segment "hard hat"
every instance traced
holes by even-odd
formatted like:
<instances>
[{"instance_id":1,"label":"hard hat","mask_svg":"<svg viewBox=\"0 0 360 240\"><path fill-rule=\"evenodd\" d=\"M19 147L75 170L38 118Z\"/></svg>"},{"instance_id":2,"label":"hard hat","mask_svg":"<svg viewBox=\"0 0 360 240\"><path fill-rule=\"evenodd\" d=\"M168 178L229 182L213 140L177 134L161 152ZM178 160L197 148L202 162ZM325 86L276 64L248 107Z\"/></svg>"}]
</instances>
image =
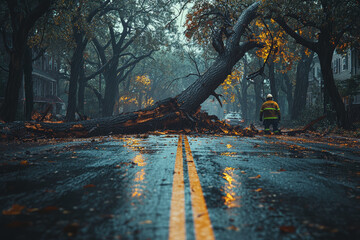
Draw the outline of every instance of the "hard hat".
<instances>
[{"instance_id":1,"label":"hard hat","mask_svg":"<svg viewBox=\"0 0 360 240\"><path fill-rule=\"evenodd\" d=\"M268 94L266 98L268 99L269 98L273 98L272 94Z\"/></svg>"}]
</instances>

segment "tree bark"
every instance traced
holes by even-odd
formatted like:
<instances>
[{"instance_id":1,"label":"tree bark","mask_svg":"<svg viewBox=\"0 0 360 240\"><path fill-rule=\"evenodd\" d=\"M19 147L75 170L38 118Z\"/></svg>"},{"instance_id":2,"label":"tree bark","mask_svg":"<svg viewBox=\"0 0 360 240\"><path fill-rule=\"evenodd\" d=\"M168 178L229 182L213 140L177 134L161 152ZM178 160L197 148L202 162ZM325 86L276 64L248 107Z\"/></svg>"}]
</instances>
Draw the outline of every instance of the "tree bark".
<instances>
[{"instance_id":1,"label":"tree bark","mask_svg":"<svg viewBox=\"0 0 360 240\"><path fill-rule=\"evenodd\" d=\"M259 120L259 112L261 107L263 103L262 97L261 94L261 89L264 81L262 77L260 78L262 79L255 79L254 81L254 85L255 101L254 118L256 122L257 120L258 118Z\"/></svg>"},{"instance_id":2,"label":"tree bark","mask_svg":"<svg viewBox=\"0 0 360 240\"><path fill-rule=\"evenodd\" d=\"M83 65L83 53L88 41L86 40L88 39L83 40L84 36L84 33L76 27L73 28L74 32L74 38L76 43L76 47L71 60L70 66L71 70L69 82L69 87L68 104L67 108L66 117L65 118L67 122L71 122L75 120L75 113L77 109L76 99L77 87L79 80L80 70Z\"/></svg>"},{"instance_id":3,"label":"tree bark","mask_svg":"<svg viewBox=\"0 0 360 240\"><path fill-rule=\"evenodd\" d=\"M294 96L294 100L292 106L292 111L291 118L292 120L299 119L303 110L305 109L306 103L307 92L309 83L309 74L311 62L312 62L314 53L312 52L310 56L305 55L305 48L303 47L301 54L301 58L297 66L296 79Z\"/></svg>"},{"instance_id":4,"label":"tree bark","mask_svg":"<svg viewBox=\"0 0 360 240\"><path fill-rule=\"evenodd\" d=\"M274 101L278 101L278 91L275 76L275 64L274 62L270 60L268 64L269 69L269 73L270 89L271 93L273 96Z\"/></svg>"},{"instance_id":5,"label":"tree bark","mask_svg":"<svg viewBox=\"0 0 360 240\"><path fill-rule=\"evenodd\" d=\"M5 98L3 103L1 107L0 113L1 119L7 122L11 122L15 120L17 110L18 106L19 92L23 75L23 54L20 48L21 53L17 51L10 54L9 75L6 87L5 94Z\"/></svg>"},{"instance_id":6,"label":"tree bark","mask_svg":"<svg viewBox=\"0 0 360 240\"><path fill-rule=\"evenodd\" d=\"M79 78L78 85L78 102L77 111L82 114L84 114L84 110L85 92L85 88L86 84L85 77L84 66L84 62L82 62L82 66L80 68Z\"/></svg>"},{"instance_id":7,"label":"tree bark","mask_svg":"<svg viewBox=\"0 0 360 240\"><path fill-rule=\"evenodd\" d=\"M351 129L351 123L346 110L345 106L339 93L333 77L333 74L331 66L332 57L334 49L325 44L320 46L320 50L318 54L320 62L321 70L324 81L325 89L330 97L331 101L336 112L337 118L337 122L338 126L341 126L346 129Z\"/></svg>"},{"instance_id":8,"label":"tree bark","mask_svg":"<svg viewBox=\"0 0 360 240\"><path fill-rule=\"evenodd\" d=\"M26 46L25 52L24 65L24 79L25 99L25 120L29 121L30 119L31 121L31 116L33 109L33 86L32 73L33 69L32 64L32 52L31 48L28 47L30 46Z\"/></svg>"},{"instance_id":9,"label":"tree bark","mask_svg":"<svg viewBox=\"0 0 360 240\"><path fill-rule=\"evenodd\" d=\"M102 110L103 108L103 115L104 117L112 115L115 103L115 99L117 87L117 80L116 71L117 65L113 65L114 69L110 68L108 72L104 73L105 85L105 89L103 105Z\"/></svg>"},{"instance_id":10,"label":"tree bark","mask_svg":"<svg viewBox=\"0 0 360 240\"><path fill-rule=\"evenodd\" d=\"M293 110L293 85L288 75L286 73L282 76L284 77L285 91L287 97L288 107L288 113L291 117L292 116Z\"/></svg>"}]
</instances>

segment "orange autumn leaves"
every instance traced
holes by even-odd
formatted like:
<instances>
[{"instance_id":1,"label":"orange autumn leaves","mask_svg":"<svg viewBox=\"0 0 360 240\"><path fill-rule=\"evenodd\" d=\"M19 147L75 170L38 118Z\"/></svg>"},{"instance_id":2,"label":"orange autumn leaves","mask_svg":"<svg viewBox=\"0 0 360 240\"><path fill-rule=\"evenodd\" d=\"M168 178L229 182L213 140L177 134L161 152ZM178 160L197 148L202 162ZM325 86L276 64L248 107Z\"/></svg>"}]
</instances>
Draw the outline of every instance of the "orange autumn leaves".
<instances>
[{"instance_id":1,"label":"orange autumn leaves","mask_svg":"<svg viewBox=\"0 0 360 240\"><path fill-rule=\"evenodd\" d=\"M296 53L295 49L291 49L292 47L289 42L286 34L284 30L276 24L274 20L270 18L270 22L266 22L261 19L257 19L253 25L257 26L257 31L252 34L253 39L260 43L265 43L265 47L261 48L256 51L256 55L261 58L265 61L269 58L273 63L282 63L282 70L279 71L282 73L291 70L292 66L294 62L300 59L300 56ZM310 51L306 51L306 55L310 55ZM301 35L302 33L301 28L299 31Z\"/></svg>"},{"instance_id":2,"label":"orange autumn leaves","mask_svg":"<svg viewBox=\"0 0 360 240\"><path fill-rule=\"evenodd\" d=\"M58 207L54 206L47 206L41 209L37 208L26 208L26 206L21 205L17 204L13 204L10 208L3 210L2 213L4 215L19 215L23 213L26 210L27 213L31 213L35 212L46 213L58 210Z\"/></svg>"},{"instance_id":3,"label":"orange autumn leaves","mask_svg":"<svg viewBox=\"0 0 360 240\"><path fill-rule=\"evenodd\" d=\"M187 16L185 27L186 27L185 36L189 39L193 39L200 45L209 45L212 38L212 32L218 30L226 28L231 31L231 26L236 22L238 15L244 10L239 7L241 5L237 0L227 1L217 0L212 3L204 2L198 3L194 5L192 10ZM249 41L254 41L265 44L265 47L261 48L256 51L256 55L265 61L268 60L276 63L280 63L282 68L277 71L284 73L290 70L295 62L301 58L298 53L296 47L282 28L272 19L264 19L258 18L257 20L252 22L249 26L250 31L246 34ZM306 38L311 38L313 34L311 31L299 28L297 33ZM224 17L218 17L225 13L228 15L226 20ZM305 53L309 56L311 52L307 49ZM222 37L225 38L224 34Z\"/></svg>"},{"instance_id":4,"label":"orange autumn leaves","mask_svg":"<svg viewBox=\"0 0 360 240\"><path fill-rule=\"evenodd\" d=\"M26 207L18 204L14 204L13 206L8 209L2 211L2 214L5 215L17 215L21 214L21 213L25 208Z\"/></svg>"}]
</instances>

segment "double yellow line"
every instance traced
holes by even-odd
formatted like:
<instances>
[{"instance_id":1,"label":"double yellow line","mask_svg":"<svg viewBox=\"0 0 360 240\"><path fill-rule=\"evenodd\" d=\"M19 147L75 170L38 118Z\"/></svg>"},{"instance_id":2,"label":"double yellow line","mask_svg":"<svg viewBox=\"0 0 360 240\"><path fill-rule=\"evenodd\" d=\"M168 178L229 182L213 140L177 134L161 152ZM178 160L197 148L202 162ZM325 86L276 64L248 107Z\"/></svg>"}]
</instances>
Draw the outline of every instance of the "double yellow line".
<instances>
[{"instance_id":1,"label":"double yellow line","mask_svg":"<svg viewBox=\"0 0 360 240\"><path fill-rule=\"evenodd\" d=\"M186 239L186 229L185 206L185 194L183 166L183 146L182 139L184 138L186 157L186 161L188 169L191 197L191 201L195 234L195 239L200 240L206 239L211 240L215 239L205 200L203 194L200 182L195 165L191 152L189 143L187 137L181 135L179 136L173 181L173 185L170 216L169 233L169 240Z\"/></svg>"}]
</instances>

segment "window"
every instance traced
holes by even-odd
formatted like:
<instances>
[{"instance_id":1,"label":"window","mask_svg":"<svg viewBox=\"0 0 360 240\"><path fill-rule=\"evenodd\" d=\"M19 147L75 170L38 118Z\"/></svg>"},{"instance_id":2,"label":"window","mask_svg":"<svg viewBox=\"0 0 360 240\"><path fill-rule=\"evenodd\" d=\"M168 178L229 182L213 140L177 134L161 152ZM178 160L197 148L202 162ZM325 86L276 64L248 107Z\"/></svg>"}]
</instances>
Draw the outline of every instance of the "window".
<instances>
[{"instance_id":1,"label":"window","mask_svg":"<svg viewBox=\"0 0 360 240\"><path fill-rule=\"evenodd\" d=\"M338 62L336 58L333 62L333 71L336 75L338 72Z\"/></svg>"},{"instance_id":2,"label":"window","mask_svg":"<svg viewBox=\"0 0 360 240\"><path fill-rule=\"evenodd\" d=\"M49 91L49 95L52 96L53 94L53 84L54 83L50 82Z\"/></svg>"},{"instance_id":3,"label":"window","mask_svg":"<svg viewBox=\"0 0 360 240\"><path fill-rule=\"evenodd\" d=\"M44 57L43 60L43 70L46 71L47 69L47 64L46 57Z\"/></svg>"},{"instance_id":4,"label":"window","mask_svg":"<svg viewBox=\"0 0 360 240\"><path fill-rule=\"evenodd\" d=\"M53 67L52 60L53 60L52 57L50 57L49 62L49 70L52 70L52 65Z\"/></svg>"},{"instance_id":5,"label":"window","mask_svg":"<svg viewBox=\"0 0 360 240\"><path fill-rule=\"evenodd\" d=\"M320 67L317 67L317 77L320 78L321 78L321 71Z\"/></svg>"},{"instance_id":6,"label":"window","mask_svg":"<svg viewBox=\"0 0 360 240\"><path fill-rule=\"evenodd\" d=\"M348 55L346 55L342 57L342 70L347 70L348 68Z\"/></svg>"},{"instance_id":7,"label":"window","mask_svg":"<svg viewBox=\"0 0 360 240\"><path fill-rule=\"evenodd\" d=\"M354 96L353 99L353 104L360 104L360 94L358 94Z\"/></svg>"}]
</instances>

